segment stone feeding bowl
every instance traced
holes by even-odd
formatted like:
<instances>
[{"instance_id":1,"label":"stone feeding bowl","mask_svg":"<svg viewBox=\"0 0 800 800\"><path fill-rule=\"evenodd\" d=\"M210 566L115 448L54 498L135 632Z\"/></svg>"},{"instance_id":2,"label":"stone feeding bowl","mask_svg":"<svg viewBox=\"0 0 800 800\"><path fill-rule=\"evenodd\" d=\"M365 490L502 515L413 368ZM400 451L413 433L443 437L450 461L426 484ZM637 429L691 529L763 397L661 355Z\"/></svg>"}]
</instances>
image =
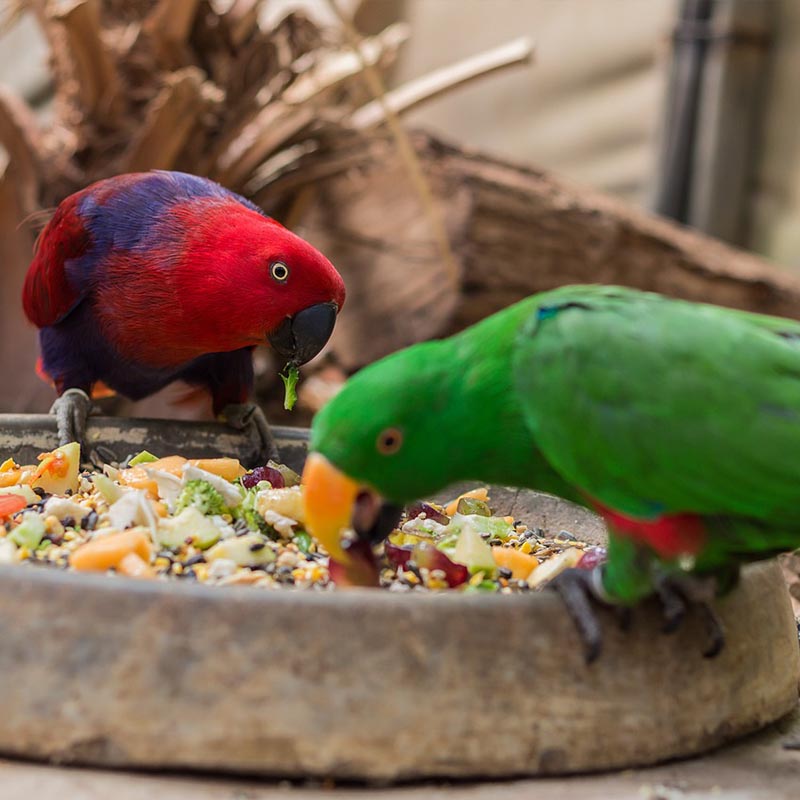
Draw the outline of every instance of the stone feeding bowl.
<instances>
[{"instance_id":1,"label":"stone feeding bowl","mask_svg":"<svg viewBox=\"0 0 800 800\"><path fill-rule=\"evenodd\" d=\"M0 753L45 761L119 767L207 770L277 776L390 781L438 776L452 778L560 774L642 765L706 751L772 722L796 707L799 664L797 635L789 600L777 566L770 562L748 568L738 589L717 606L727 632L727 646L716 660L703 659L704 632L695 618L673 635L660 634L656 607L637 608L632 629L623 634L609 617L605 622L605 650L599 661L587 667L577 636L557 596L549 592L505 596L451 593L401 594L366 589L330 592L276 591L156 582L9 565L0 569ZM218 425L96 418L89 435L119 459L140 449L196 456L240 455L247 452L248 442ZM555 533L564 528L586 541L603 542L603 524L587 511L541 494L496 489L493 494L494 509ZM0 454L24 461L56 445L54 425L47 416L0 416ZM305 431L285 428L275 430L285 461L299 469L304 456Z\"/></svg>"}]
</instances>

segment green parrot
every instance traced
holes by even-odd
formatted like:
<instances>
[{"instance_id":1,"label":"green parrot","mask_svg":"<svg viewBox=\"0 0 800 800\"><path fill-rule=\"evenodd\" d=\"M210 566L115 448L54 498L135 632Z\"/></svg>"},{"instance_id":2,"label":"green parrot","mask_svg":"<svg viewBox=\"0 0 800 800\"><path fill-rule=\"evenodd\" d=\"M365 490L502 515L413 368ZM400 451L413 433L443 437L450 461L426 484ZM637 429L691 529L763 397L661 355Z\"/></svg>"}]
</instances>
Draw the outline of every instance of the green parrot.
<instances>
[{"instance_id":1,"label":"green parrot","mask_svg":"<svg viewBox=\"0 0 800 800\"><path fill-rule=\"evenodd\" d=\"M391 355L357 373L314 420L304 481L307 525L356 584L370 580L362 549L343 545L343 530L354 529L361 542L379 542L394 526L404 503L429 496L455 481L469 480L541 490L586 505L605 517L609 530L608 560L594 571L570 570L555 582L582 635L590 661L599 654L603 637L592 607L598 602L630 607L652 594L661 599L666 629L675 629L691 606L704 616L711 641L706 655L714 655L724 644L724 635L707 601L735 586L740 565L800 546L800 322L676 300L619 286L570 286L532 296L447 339L419 344Z\"/></svg>"}]
</instances>

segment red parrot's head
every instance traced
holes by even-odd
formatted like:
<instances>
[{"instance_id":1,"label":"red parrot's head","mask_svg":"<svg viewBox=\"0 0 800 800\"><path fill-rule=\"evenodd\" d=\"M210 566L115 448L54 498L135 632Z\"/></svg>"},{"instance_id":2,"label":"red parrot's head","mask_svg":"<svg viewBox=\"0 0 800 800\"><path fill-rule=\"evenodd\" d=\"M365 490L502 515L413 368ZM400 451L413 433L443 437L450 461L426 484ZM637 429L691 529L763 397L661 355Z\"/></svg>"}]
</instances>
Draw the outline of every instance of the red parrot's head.
<instances>
[{"instance_id":1,"label":"red parrot's head","mask_svg":"<svg viewBox=\"0 0 800 800\"><path fill-rule=\"evenodd\" d=\"M301 365L316 356L327 343L345 299L345 288L342 278L327 258L310 244L275 221L232 199L223 202L207 203L193 223L195 229L186 236L184 253L181 259L181 280L192 308L202 315L196 335L206 349L227 350L245 346L268 343L282 360Z\"/></svg>"}]
</instances>

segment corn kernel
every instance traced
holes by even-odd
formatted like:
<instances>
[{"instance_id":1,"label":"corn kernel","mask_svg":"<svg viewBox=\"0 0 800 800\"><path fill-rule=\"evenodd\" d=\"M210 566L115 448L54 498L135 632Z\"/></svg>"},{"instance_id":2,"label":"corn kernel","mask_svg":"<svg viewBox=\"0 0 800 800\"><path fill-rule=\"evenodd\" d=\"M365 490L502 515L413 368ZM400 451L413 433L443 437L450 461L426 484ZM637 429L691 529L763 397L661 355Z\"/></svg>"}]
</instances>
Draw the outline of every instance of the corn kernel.
<instances>
[{"instance_id":1,"label":"corn kernel","mask_svg":"<svg viewBox=\"0 0 800 800\"><path fill-rule=\"evenodd\" d=\"M404 571L403 576L407 583L415 585L419 584L419 579L416 574L410 571Z\"/></svg>"},{"instance_id":2,"label":"corn kernel","mask_svg":"<svg viewBox=\"0 0 800 800\"><path fill-rule=\"evenodd\" d=\"M532 544L529 540L525 540L519 549L522 553L526 554L530 554L533 548Z\"/></svg>"},{"instance_id":3,"label":"corn kernel","mask_svg":"<svg viewBox=\"0 0 800 800\"><path fill-rule=\"evenodd\" d=\"M27 547L21 547L17 552L18 560L22 560L26 559L30 557L31 553L30 549Z\"/></svg>"},{"instance_id":4,"label":"corn kernel","mask_svg":"<svg viewBox=\"0 0 800 800\"><path fill-rule=\"evenodd\" d=\"M207 565L199 563L194 568L195 574L198 580L202 582L207 580L208 574L208 569Z\"/></svg>"}]
</instances>

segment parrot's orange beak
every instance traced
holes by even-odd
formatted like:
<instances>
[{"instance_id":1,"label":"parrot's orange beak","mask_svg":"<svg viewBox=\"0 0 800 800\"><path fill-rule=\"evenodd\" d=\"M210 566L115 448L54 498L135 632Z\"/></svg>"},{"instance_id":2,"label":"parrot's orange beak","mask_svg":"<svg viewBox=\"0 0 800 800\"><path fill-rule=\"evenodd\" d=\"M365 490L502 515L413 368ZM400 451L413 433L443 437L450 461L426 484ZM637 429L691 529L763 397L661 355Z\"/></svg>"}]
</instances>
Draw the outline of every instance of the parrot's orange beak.
<instances>
[{"instance_id":1,"label":"parrot's orange beak","mask_svg":"<svg viewBox=\"0 0 800 800\"><path fill-rule=\"evenodd\" d=\"M303 472L305 522L309 532L325 547L331 558L331 577L339 585L378 586L379 572L371 546L382 541L393 528L400 515L399 507L384 503L374 490L349 478L319 453L310 453Z\"/></svg>"}]
</instances>

